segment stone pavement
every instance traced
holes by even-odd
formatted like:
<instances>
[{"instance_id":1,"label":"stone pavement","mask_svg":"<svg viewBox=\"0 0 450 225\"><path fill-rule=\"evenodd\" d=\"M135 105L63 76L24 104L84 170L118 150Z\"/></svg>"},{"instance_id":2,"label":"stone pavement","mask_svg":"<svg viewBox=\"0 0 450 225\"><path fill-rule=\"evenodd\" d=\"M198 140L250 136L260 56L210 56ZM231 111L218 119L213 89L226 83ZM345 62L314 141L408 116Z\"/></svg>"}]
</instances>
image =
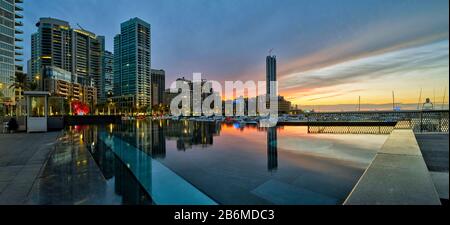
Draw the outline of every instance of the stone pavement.
<instances>
[{"instance_id":1,"label":"stone pavement","mask_svg":"<svg viewBox=\"0 0 450 225\"><path fill-rule=\"evenodd\" d=\"M4 134L0 134L0 205L18 205L23 204L27 201L27 197L43 166L54 148L53 147L56 142L60 132L52 132L48 133L36 133L30 134L26 133Z\"/></svg>"},{"instance_id":2,"label":"stone pavement","mask_svg":"<svg viewBox=\"0 0 450 225\"><path fill-rule=\"evenodd\" d=\"M391 134L386 142L360 180L344 204L349 205L440 205L441 203L433 181L424 160L414 134L412 130L404 129L396 129Z\"/></svg>"}]
</instances>

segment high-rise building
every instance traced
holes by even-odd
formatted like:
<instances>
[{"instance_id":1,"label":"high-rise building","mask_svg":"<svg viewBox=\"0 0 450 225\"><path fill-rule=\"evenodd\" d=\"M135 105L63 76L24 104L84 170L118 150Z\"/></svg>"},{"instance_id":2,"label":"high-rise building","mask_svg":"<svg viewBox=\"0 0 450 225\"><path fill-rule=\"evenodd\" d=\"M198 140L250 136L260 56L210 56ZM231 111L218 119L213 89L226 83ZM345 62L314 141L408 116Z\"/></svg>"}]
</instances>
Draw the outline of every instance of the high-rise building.
<instances>
[{"instance_id":1,"label":"high-rise building","mask_svg":"<svg viewBox=\"0 0 450 225\"><path fill-rule=\"evenodd\" d=\"M37 24L38 31L32 35L31 42L31 58L29 75L38 82L40 90L44 90L45 79L51 77L45 77L44 69L49 67L61 69L71 73L71 82L77 84L88 87L89 86L94 87L96 92L95 96L100 96L101 92L102 64L102 57L103 53L102 44L102 40L93 33L82 29L72 29L68 22L52 18L41 18ZM96 104L97 99L94 99L89 103Z\"/></svg>"},{"instance_id":2,"label":"high-rise building","mask_svg":"<svg viewBox=\"0 0 450 225\"><path fill-rule=\"evenodd\" d=\"M269 95L270 93L270 86L271 82L273 82L277 81L277 63L276 56L267 56L266 61L266 94Z\"/></svg>"},{"instance_id":3,"label":"high-rise building","mask_svg":"<svg viewBox=\"0 0 450 225\"><path fill-rule=\"evenodd\" d=\"M38 31L32 35L31 40L32 41L31 46L31 76L38 80L42 81L42 69L46 66L56 67L67 71L72 72L73 64L72 55L72 31L70 28L69 23L61 20L50 18L41 18L36 25L38 27Z\"/></svg>"},{"instance_id":4,"label":"high-rise building","mask_svg":"<svg viewBox=\"0 0 450 225\"><path fill-rule=\"evenodd\" d=\"M163 70L153 70L152 68L151 73L151 84L152 90L151 94L152 98L152 106L159 105L164 103L164 99L165 81L165 71Z\"/></svg>"},{"instance_id":5,"label":"high-rise building","mask_svg":"<svg viewBox=\"0 0 450 225\"><path fill-rule=\"evenodd\" d=\"M104 51L103 64L103 72L102 76L104 80L103 85L104 83L104 94L108 97L113 95L114 69L113 71L114 65L114 54L108 51Z\"/></svg>"},{"instance_id":6,"label":"high-rise building","mask_svg":"<svg viewBox=\"0 0 450 225\"><path fill-rule=\"evenodd\" d=\"M19 5L24 2L21 0L0 0L0 94L0 105L16 105L16 98L15 94L16 90L8 88L12 85L16 73L23 73L23 66L19 64L23 61L20 57L24 54L20 51L24 48L18 44L24 40L18 36L23 34L23 31L18 28L24 25L21 21L23 17L20 13L24 9Z\"/></svg>"},{"instance_id":7,"label":"high-rise building","mask_svg":"<svg viewBox=\"0 0 450 225\"><path fill-rule=\"evenodd\" d=\"M102 58L102 52L101 45L100 41L95 34L84 30L79 29L75 29L73 32L73 64L72 73L75 77L75 82L87 86L92 85L96 88L97 96L101 96L101 92Z\"/></svg>"},{"instance_id":8,"label":"high-rise building","mask_svg":"<svg viewBox=\"0 0 450 225\"><path fill-rule=\"evenodd\" d=\"M133 18L121 24L121 33L115 36L114 41L114 94L116 97L132 95L135 97L136 105L137 108L143 108L151 106L151 26L146 22L138 18Z\"/></svg>"},{"instance_id":9,"label":"high-rise building","mask_svg":"<svg viewBox=\"0 0 450 225\"><path fill-rule=\"evenodd\" d=\"M100 83L101 81L100 90L99 101L105 103L108 97L112 97L113 93L113 85L114 73L113 75L114 67L114 57L112 52L106 50L106 44L105 37L103 36L99 36L98 38L100 41L102 52L102 65L101 78Z\"/></svg>"}]
</instances>

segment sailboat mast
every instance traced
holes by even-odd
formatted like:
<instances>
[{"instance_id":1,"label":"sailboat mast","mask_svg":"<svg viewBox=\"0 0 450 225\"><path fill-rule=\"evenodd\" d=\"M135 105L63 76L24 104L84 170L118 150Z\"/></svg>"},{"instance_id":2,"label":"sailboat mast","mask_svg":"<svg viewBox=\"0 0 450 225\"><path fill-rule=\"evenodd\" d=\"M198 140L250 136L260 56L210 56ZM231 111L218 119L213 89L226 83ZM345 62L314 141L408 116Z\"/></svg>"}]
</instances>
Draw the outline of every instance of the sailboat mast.
<instances>
[{"instance_id":1,"label":"sailboat mast","mask_svg":"<svg viewBox=\"0 0 450 225\"><path fill-rule=\"evenodd\" d=\"M436 96L435 89L433 89L433 105L432 103L433 107L432 105L433 109L432 107L433 111L435 108L436 100Z\"/></svg>"},{"instance_id":2,"label":"sailboat mast","mask_svg":"<svg viewBox=\"0 0 450 225\"><path fill-rule=\"evenodd\" d=\"M444 95L442 103L442 110L444 110L445 99L446 97L447 88L445 86L444 91Z\"/></svg>"},{"instance_id":3,"label":"sailboat mast","mask_svg":"<svg viewBox=\"0 0 450 225\"><path fill-rule=\"evenodd\" d=\"M358 101L358 111L361 111L361 96L359 96Z\"/></svg>"},{"instance_id":4,"label":"sailboat mast","mask_svg":"<svg viewBox=\"0 0 450 225\"><path fill-rule=\"evenodd\" d=\"M420 110L420 106L422 94L422 88L420 89L419 100L417 106L417 110Z\"/></svg>"}]
</instances>

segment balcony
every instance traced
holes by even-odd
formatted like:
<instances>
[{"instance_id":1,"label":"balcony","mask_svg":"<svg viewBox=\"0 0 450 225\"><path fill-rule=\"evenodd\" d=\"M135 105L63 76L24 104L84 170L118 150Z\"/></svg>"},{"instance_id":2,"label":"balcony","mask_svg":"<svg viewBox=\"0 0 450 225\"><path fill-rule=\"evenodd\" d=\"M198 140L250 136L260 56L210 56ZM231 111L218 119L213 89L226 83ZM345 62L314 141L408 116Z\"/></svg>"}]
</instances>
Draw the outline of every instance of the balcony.
<instances>
[{"instance_id":1,"label":"balcony","mask_svg":"<svg viewBox=\"0 0 450 225\"><path fill-rule=\"evenodd\" d=\"M15 34L23 34L24 32L22 30L16 29L15 30Z\"/></svg>"},{"instance_id":2,"label":"balcony","mask_svg":"<svg viewBox=\"0 0 450 225\"><path fill-rule=\"evenodd\" d=\"M16 19L23 19L24 18L23 15L16 13L15 16Z\"/></svg>"},{"instance_id":3,"label":"balcony","mask_svg":"<svg viewBox=\"0 0 450 225\"><path fill-rule=\"evenodd\" d=\"M15 7L15 11L23 11L23 8L20 6L16 4Z\"/></svg>"}]
</instances>

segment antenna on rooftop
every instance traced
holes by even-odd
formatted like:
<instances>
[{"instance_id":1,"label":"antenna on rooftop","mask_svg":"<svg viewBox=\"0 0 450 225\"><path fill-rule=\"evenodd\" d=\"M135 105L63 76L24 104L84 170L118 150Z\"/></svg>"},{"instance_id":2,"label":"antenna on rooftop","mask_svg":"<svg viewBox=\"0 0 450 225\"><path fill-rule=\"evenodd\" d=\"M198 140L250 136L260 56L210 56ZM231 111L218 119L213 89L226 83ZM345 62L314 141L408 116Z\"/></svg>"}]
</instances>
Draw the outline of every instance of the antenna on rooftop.
<instances>
[{"instance_id":1,"label":"antenna on rooftop","mask_svg":"<svg viewBox=\"0 0 450 225\"><path fill-rule=\"evenodd\" d=\"M271 56L273 51L275 50L272 48L269 50L269 55Z\"/></svg>"},{"instance_id":2,"label":"antenna on rooftop","mask_svg":"<svg viewBox=\"0 0 450 225\"><path fill-rule=\"evenodd\" d=\"M78 22L77 25L81 30L85 30Z\"/></svg>"}]
</instances>

